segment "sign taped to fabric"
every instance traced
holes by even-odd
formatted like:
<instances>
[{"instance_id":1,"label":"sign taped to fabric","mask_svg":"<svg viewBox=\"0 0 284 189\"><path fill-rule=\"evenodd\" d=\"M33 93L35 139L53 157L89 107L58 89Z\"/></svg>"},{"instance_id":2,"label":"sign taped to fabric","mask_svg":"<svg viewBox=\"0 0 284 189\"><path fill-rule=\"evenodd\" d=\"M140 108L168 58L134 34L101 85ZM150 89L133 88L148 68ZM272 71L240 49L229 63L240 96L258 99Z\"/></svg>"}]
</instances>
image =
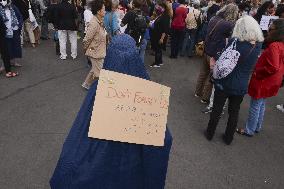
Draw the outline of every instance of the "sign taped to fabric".
<instances>
[{"instance_id":1,"label":"sign taped to fabric","mask_svg":"<svg viewBox=\"0 0 284 189\"><path fill-rule=\"evenodd\" d=\"M100 73L100 77L98 83L95 101L90 124L88 136L93 138L139 144L158 146L163 146L164 142L166 127L169 104L170 88L151 81L115 72L102 69Z\"/></svg>"},{"instance_id":2,"label":"sign taped to fabric","mask_svg":"<svg viewBox=\"0 0 284 189\"><path fill-rule=\"evenodd\" d=\"M270 26L273 21L279 18L278 16L268 16L262 15L262 17L260 23L260 27L263 31L267 31L268 30Z\"/></svg>"}]
</instances>

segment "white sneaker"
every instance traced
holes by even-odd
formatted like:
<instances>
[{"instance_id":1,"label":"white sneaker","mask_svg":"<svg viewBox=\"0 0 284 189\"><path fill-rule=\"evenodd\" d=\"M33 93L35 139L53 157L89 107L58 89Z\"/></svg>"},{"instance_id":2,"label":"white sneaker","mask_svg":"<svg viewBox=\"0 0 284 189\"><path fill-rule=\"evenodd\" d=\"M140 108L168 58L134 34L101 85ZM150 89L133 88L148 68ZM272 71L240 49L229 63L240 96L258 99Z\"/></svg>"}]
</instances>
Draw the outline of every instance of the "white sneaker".
<instances>
[{"instance_id":1,"label":"white sneaker","mask_svg":"<svg viewBox=\"0 0 284 189\"><path fill-rule=\"evenodd\" d=\"M83 83L82 86L84 89L89 90L90 89L90 85L89 87L86 83Z\"/></svg>"},{"instance_id":2,"label":"white sneaker","mask_svg":"<svg viewBox=\"0 0 284 189\"><path fill-rule=\"evenodd\" d=\"M280 104L282 105L277 105L276 108L283 113L284 113L284 104Z\"/></svg>"},{"instance_id":3,"label":"white sneaker","mask_svg":"<svg viewBox=\"0 0 284 189\"><path fill-rule=\"evenodd\" d=\"M60 56L61 61L62 60L66 60L66 57Z\"/></svg>"}]
</instances>

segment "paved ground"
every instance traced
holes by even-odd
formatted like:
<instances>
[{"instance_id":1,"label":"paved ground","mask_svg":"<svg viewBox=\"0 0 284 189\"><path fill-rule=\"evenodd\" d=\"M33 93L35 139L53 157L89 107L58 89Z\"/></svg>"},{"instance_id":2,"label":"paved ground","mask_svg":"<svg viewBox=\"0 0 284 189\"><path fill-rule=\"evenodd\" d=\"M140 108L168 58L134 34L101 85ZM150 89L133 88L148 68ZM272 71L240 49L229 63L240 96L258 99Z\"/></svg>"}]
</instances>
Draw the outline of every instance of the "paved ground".
<instances>
[{"instance_id":1,"label":"paved ground","mask_svg":"<svg viewBox=\"0 0 284 189\"><path fill-rule=\"evenodd\" d=\"M165 57L165 65L159 69L150 69L148 65L153 62L153 56L147 55L146 62L152 80L172 87L172 93L168 124L174 138L169 165L166 189L201 189L205 188L214 189L242 188L271 189L279 189L284 187L284 115L275 109L275 105L284 102L284 90L281 91L279 96L268 100L263 132L252 138L237 136L230 147L223 144L220 137L225 127L226 113L223 117L217 130L216 136L212 142L206 141L202 134L208 122L208 116L200 113L204 106L193 96L195 84L199 69L200 59L180 59L175 62ZM85 64L85 60L81 51L78 61L60 61L54 54L53 43L44 41L38 49L24 48L23 68L18 69L21 75L17 78L9 80L0 75L0 183L0 189L49 189L48 181L52 174L60 153L62 145L86 93L80 86L88 71ZM247 116L249 99L247 97L242 105L240 116L239 125L243 126Z\"/></svg>"}]
</instances>

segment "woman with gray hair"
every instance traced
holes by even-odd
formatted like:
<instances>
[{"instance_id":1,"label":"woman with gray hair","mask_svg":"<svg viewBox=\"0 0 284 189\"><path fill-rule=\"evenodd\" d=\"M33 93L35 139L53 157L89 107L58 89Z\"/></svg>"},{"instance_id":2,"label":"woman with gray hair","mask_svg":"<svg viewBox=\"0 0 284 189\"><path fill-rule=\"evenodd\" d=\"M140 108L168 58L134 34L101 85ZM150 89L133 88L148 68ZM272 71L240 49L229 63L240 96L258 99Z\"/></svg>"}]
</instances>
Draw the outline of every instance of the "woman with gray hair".
<instances>
[{"instance_id":1,"label":"woman with gray hair","mask_svg":"<svg viewBox=\"0 0 284 189\"><path fill-rule=\"evenodd\" d=\"M214 66L213 72L215 91L214 95L213 108L205 135L208 140L212 140L222 112L227 98L229 102L228 107L228 112L229 116L225 133L223 137L224 142L228 145L232 142L237 125L240 106L243 100L245 94L247 94L249 77L260 53L262 43L264 39L259 24L250 16L244 16L237 21L232 36L227 46Z\"/></svg>"},{"instance_id":2,"label":"woman with gray hair","mask_svg":"<svg viewBox=\"0 0 284 189\"><path fill-rule=\"evenodd\" d=\"M208 26L206 37L204 42L205 48L205 59L201 67L199 76L197 82L195 96L201 98L201 103L207 104L209 101L212 89L212 84L210 81L211 71L210 67L210 63L215 62L222 51L226 45L227 42L231 35L235 22L238 18L238 9L237 5L233 4L228 4L219 11L218 11L216 16L211 19Z\"/></svg>"}]
</instances>

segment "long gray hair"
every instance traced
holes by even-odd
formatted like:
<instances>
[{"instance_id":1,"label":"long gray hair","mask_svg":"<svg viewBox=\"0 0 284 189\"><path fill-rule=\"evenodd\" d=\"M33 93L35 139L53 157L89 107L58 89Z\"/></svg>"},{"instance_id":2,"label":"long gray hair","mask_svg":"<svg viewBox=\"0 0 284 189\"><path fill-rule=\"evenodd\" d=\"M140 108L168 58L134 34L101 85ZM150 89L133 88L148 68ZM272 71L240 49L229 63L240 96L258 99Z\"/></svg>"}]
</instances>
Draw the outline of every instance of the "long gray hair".
<instances>
[{"instance_id":1,"label":"long gray hair","mask_svg":"<svg viewBox=\"0 0 284 189\"><path fill-rule=\"evenodd\" d=\"M238 6L232 3L229 4L225 6L220 10L218 11L216 15L221 17L228 21L235 22L238 18L238 10L239 12Z\"/></svg>"}]
</instances>

